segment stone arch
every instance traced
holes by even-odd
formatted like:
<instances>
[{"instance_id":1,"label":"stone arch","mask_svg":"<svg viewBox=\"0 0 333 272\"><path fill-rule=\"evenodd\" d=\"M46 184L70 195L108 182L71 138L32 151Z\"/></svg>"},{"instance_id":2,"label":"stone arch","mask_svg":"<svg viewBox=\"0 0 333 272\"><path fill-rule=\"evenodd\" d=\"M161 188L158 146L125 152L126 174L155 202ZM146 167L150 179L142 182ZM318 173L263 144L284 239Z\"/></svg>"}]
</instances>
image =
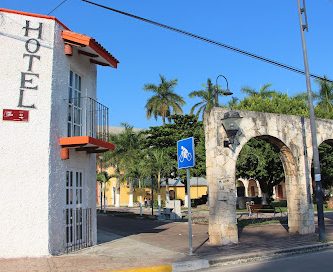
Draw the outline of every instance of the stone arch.
<instances>
[{"instance_id":1,"label":"stone arch","mask_svg":"<svg viewBox=\"0 0 333 272\"><path fill-rule=\"evenodd\" d=\"M289 203L288 212L288 224L290 232L297 232L301 234L312 233L315 231L314 225L313 206L311 200L311 194L309 180L309 172L306 168L307 162L307 155L309 138L307 133L308 121L301 117L266 113L239 111L240 115L243 117L240 124L240 128L235 144L225 147L224 144L228 137L222 125L221 120L228 110L220 108L215 108L205 118L206 155L207 178L209 185L209 202L210 206L209 215L209 239L211 244L219 245L238 242L238 233L236 215L236 184L235 180L236 166L236 161L241 150L246 143L252 138L256 137L267 141L279 148L281 154L281 158L285 173L287 197Z\"/></svg>"},{"instance_id":2,"label":"stone arch","mask_svg":"<svg viewBox=\"0 0 333 272\"><path fill-rule=\"evenodd\" d=\"M280 152L280 156L282 163L285 175L285 181L287 194L288 212L288 226L290 232L300 232L298 224L298 202L294 200L299 198L297 189L298 185L297 167L297 163L295 158L292 152L288 146L281 140L274 136L268 135L259 135L261 136L252 137L263 140L277 147ZM238 152L237 157L238 158L240 152ZM241 146L243 148L245 144Z\"/></svg>"},{"instance_id":3,"label":"stone arch","mask_svg":"<svg viewBox=\"0 0 333 272\"><path fill-rule=\"evenodd\" d=\"M254 179L249 179L248 183L247 192L247 196L250 197L257 197L261 196L261 191L260 186L258 181Z\"/></svg>"}]
</instances>

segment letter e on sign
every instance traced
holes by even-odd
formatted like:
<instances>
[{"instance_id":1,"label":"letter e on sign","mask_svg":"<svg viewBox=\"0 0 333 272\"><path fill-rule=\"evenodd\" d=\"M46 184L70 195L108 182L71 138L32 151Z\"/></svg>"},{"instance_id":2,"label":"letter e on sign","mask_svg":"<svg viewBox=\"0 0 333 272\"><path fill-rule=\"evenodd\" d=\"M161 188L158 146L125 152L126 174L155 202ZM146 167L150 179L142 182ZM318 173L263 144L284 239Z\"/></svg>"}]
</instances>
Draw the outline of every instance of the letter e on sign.
<instances>
[{"instance_id":1,"label":"letter e on sign","mask_svg":"<svg viewBox=\"0 0 333 272\"><path fill-rule=\"evenodd\" d=\"M3 121L15 121L24 122L28 122L29 116L29 111L25 110L19 110L7 109L3 109Z\"/></svg>"}]
</instances>

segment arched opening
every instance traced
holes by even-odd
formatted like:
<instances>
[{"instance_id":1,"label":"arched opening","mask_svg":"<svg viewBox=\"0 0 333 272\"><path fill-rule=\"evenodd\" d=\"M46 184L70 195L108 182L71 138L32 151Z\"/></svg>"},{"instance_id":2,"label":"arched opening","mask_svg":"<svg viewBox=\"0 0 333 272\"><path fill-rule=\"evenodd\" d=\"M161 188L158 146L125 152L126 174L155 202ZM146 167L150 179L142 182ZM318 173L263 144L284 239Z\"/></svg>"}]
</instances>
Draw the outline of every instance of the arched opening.
<instances>
[{"instance_id":1,"label":"arched opening","mask_svg":"<svg viewBox=\"0 0 333 272\"><path fill-rule=\"evenodd\" d=\"M281 222L288 223L289 230L293 232L297 232L299 228L298 215L299 204L297 202L298 191L296 190L298 182L296 161L290 149L278 138L268 135L251 138L243 147L238 156L236 164L236 179L243 178L248 180L248 186L247 190L248 198L254 197L260 203L264 205L275 205L275 202L281 200L287 200L288 210L288 218L287 215L287 210L284 206Z\"/></svg>"},{"instance_id":2,"label":"arched opening","mask_svg":"<svg viewBox=\"0 0 333 272\"><path fill-rule=\"evenodd\" d=\"M258 197L262 196L260 194L260 190L258 186L257 181L254 179L249 179L247 191L248 193L248 197Z\"/></svg>"},{"instance_id":3,"label":"arched opening","mask_svg":"<svg viewBox=\"0 0 333 272\"><path fill-rule=\"evenodd\" d=\"M288 148L280 140L271 136L260 136L251 139L244 145L238 156L236 166L236 178L248 179L248 187L247 189L249 198L259 196L259 189L261 192L261 198L262 204L266 204L272 202L274 187L284 181L285 177L285 172L282 158L284 155L281 150ZM291 154L290 149L289 152L289 157Z\"/></svg>"},{"instance_id":4,"label":"arched opening","mask_svg":"<svg viewBox=\"0 0 333 272\"><path fill-rule=\"evenodd\" d=\"M245 188L244 184L241 180L237 180L236 185L237 193L237 197L245 197Z\"/></svg>"},{"instance_id":5,"label":"arched opening","mask_svg":"<svg viewBox=\"0 0 333 272\"><path fill-rule=\"evenodd\" d=\"M318 147L320 164L321 178L322 186L324 194L324 206L329 209L333 209L333 139L327 139L321 143ZM316 204L315 189L314 173L313 166L313 161L312 159L311 176L312 178L313 200Z\"/></svg>"}]
</instances>

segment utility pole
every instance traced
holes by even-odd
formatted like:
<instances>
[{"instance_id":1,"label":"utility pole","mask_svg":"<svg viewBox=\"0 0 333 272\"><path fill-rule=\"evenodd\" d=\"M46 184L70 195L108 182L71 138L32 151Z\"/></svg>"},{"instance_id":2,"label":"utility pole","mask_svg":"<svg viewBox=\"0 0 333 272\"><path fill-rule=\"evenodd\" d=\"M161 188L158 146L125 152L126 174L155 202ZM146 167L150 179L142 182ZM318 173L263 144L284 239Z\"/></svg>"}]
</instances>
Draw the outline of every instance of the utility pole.
<instances>
[{"instance_id":1,"label":"utility pole","mask_svg":"<svg viewBox=\"0 0 333 272\"><path fill-rule=\"evenodd\" d=\"M298 0L298 10L299 16L302 45L305 71L308 99L310 118L310 125L312 142L313 152L313 160L315 183L315 189L317 204L318 227L319 233L319 240L322 242L326 240L325 228L323 206L323 192L322 188L320 167L318 147L317 139L316 126L315 116L313 104L311 85L307 53L307 50L305 36L305 31L308 31L308 27L307 16L306 11L305 0ZM304 18L304 23L302 22Z\"/></svg>"}]
</instances>

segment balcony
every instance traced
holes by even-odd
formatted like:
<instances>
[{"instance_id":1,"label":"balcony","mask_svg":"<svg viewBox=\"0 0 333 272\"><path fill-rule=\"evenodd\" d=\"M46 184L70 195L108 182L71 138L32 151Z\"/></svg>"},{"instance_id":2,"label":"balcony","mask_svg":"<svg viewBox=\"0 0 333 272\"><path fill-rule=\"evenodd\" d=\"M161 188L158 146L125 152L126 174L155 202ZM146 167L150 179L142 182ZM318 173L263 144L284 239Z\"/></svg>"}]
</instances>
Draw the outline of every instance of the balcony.
<instances>
[{"instance_id":1,"label":"balcony","mask_svg":"<svg viewBox=\"0 0 333 272\"><path fill-rule=\"evenodd\" d=\"M93 99L89 97L78 97L80 98L66 99L65 103L67 106L67 136L59 138L59 144L61 147L61 159L65 160L69 158L69 150L72 149L76 151L84 151L87 153L101 153L112 150L116 147L113 144L109 142L108 107L107 107Z\"/></svg>"}]
</instances>

